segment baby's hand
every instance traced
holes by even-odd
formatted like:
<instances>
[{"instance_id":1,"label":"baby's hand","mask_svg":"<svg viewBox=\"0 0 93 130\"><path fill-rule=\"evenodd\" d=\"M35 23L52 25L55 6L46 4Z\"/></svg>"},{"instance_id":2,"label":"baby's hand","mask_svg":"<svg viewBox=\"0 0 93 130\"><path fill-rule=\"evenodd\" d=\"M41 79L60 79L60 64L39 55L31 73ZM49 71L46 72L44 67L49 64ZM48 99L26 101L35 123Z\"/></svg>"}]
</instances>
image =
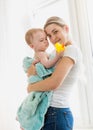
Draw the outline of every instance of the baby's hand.
<instances>
[{"instance_id":1,"label":"baby's hand","mask_svg":"<svg viewBox=\"0 0 93 130\"><path fill-rule=\"evenodd\" d=\"M31 63L34 65L38 63L39 62L41 62L37 59L36 59Z\"/></svg>"}]
</instances>

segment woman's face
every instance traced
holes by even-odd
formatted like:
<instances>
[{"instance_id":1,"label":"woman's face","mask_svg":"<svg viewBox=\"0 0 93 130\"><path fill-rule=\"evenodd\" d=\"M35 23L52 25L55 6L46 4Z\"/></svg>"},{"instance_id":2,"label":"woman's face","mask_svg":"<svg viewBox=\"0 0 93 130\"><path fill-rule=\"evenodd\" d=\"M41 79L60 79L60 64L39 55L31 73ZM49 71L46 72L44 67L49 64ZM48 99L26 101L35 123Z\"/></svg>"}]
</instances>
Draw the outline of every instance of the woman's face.
<instances>
[{"instance_id":1,"label":"woman's face","mask_svg":"<svg viewBox=\"0 0 93 130\"><path fill-rule=\"evenodd\" d=\"M58 42L65 45L65 44L68 40L67 36L68 38L68 28L69 27L65 26L62 27L56 24L51 24L49 25L45 28L45 31L51 42L54 44L57 42Z\"/></svg>"}]
</instances>

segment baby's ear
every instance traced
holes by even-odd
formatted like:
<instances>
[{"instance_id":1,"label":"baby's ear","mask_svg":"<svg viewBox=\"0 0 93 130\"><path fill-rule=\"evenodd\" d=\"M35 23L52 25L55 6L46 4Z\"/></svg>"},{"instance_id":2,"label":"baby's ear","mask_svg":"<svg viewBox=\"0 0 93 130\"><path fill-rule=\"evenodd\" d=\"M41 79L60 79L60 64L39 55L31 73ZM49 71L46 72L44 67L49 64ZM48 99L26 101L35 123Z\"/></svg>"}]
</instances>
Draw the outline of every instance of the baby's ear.
<instances>
[{"instance_id":1,"label":"baby's ear","mask_svg":"<svg viewBox=\"0 0 93 130\"><path fill-rule=\"evenodd\" d=\"M29 45L32 49L34 47L33 44L29 44Z\"/></svg>"}]
</instances>

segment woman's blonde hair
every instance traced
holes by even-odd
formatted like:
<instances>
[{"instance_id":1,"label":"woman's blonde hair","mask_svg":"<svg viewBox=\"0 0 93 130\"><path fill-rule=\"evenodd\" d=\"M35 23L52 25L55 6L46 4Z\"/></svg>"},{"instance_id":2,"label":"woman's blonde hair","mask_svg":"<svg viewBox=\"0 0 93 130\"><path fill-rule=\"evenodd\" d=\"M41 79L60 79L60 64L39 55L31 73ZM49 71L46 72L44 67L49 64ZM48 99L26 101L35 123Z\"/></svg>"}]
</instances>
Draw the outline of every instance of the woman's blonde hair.
<instances>
[{"instance_id":1,"label":"woman's blonde hair","mask_svg":"<svg viewBox=\"0 0 93 130\"><path fill-rule=\"evenodd\" d=\"M34 28L30 29L26 32L25 37L25 39L28 45L32 44L33 36L35 33L45 31L43 29L37 28Z\"/></svg>"},{"instance_id":2,"label":"woman's blonde hair","mask_svg":"<svg viewBox=\"0 0 93 130\"><path fill-rule=\"evenodd\" d=\"M61 18L56 16L55 16L48 18L48 19L45 24L44 26L44 30L48 25L55 23L53 24L56 24L62 27L66 25L65 21Z\"/></svg>"}]
</instances>

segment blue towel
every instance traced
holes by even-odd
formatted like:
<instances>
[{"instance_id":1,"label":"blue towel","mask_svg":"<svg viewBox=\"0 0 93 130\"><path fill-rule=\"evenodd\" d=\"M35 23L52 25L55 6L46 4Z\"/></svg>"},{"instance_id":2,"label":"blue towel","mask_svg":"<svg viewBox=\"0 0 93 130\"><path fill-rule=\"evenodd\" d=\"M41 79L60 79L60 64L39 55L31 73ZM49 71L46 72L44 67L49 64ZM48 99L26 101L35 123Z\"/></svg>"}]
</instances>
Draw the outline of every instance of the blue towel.
<instances>
[{"instance_id":1,"label":"blue towel","mask_svg":"<svg viewBox=\"0 0 93 130\"><path fill-rule=\"evenodd\" d=\"M47 91L49 92L33 92L29 93L27 97L23 100L22 104L20 105L18 109L17 114L18 121L19 121L22 128L24 128L24 130L40 130L42 127L44 123L44 117L50 104L51 97L52 95L52 91ZM36 69L37 75L33 75L28 78L28 83L34 83L44 79L49 76L51 75L54 70L54 67L52 67L48 69L45 68L41 63L37 63L36 65ZM24 57L23 63L24 71L27 72L27 70L30 66L32 63L34 59L30 58L31 57L26 57L25 59Z\"/></svg>"}]
</instances>

